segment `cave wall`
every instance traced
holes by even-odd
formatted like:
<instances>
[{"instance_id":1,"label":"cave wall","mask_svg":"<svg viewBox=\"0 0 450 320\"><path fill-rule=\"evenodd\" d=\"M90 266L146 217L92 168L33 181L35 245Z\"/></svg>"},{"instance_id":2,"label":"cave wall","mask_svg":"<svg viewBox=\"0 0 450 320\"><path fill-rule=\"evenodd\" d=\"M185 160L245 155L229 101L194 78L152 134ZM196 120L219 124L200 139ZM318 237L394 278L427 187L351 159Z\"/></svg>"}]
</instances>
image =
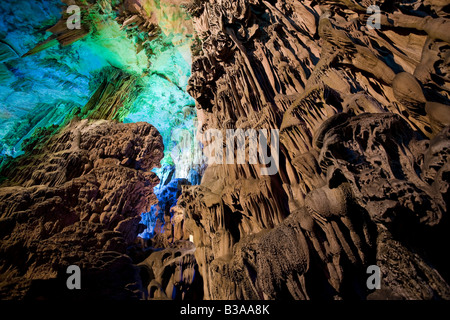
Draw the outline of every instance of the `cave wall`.
<instances>
[{"instance_id":1,"label":"cave wall","mask_svg":"<svg viewBox=\"0 0 450 320\"><path fill-rule=\"evenodd\" d=\"M1 17L0 22L0 98L2 102L0 113L2 124L0 128L0 163L8 156L16 157L21 154L24 140L31 137L37 129L55 125L64 127L74 116L91 119L112 119L127 123L144 122L152 123L161 133L166 149L163 164L178 165L179 161L170 157L173 146L177 144L175 130L193 131L194 101L185 90L191 71L191 56L190 49L193 27L186 12L174 1L61 1L57 0L19 1L7 0L0 4ZM77 5L80 9L82 30L69 30L66 25L69 15L66 11L69 5Z\"/></svg>"},{"instance_id":2,"label":"cave wall","mask_svg":"<svg viewBox=\"0 0 450 320\"><path fill-rule=\"evenodd\" d=\"M75 3L83 8L83 29L74 31L64 27L67 17L53 1L43 0L16 10L14 0L1 3L11 19L1 22L7 32L0 41L0 93L6 104L0 114L6 125L1 128L0 213L0 297L12 299L99 298L138 299L450 299L449 269L444 250L448 240L449 130L449 1L401 1L197 0L63 1L66 5ZM184 146L184 132L193 129L198 120L198 138L206 148L210 142L204 134L210 129L232 129L279 130L280 154L276 175L264 175L263 164L193 164L192 146ZM65 291L66 267L71 264L80 265L86 285L81 293ZM369 290L366 285L368 265L381 267L381 290ZM151 170L162 162L161 177L173 165L177 172L161 184L161 200L152 189L161 181ZM149 242L136 240L145 226L139 225L141 213L151 214L147 227L157 228ZM368 6L377 4L381 9L380 29L368 28ZM39 19L33 16L27 28L24 17L37 6L43 12ZM190 183L179 183L180 172L196 175ZM192 72L185 72L192 56ZM182 193L176 207L174 197Z\"/></svg>"},{"instance_id":3,"label":"cave wall","mask_svg":"<svg viewBox=\"0 0 450 320\"><path fill-rule=\"evenodd\" d=\"M39 148L30 144L24 155L17 158L2 172L11 178L0 184L1 236L0 248L1 254L0 262L1 276L0 296L4 299L138 299L142 297L142 291L139 270L133 263L127 250L142 230L140 223L140 214L149 210L157 201L152 188L159 183L159 178L151 170L161 162L164 148L161 135L148 123L126 124L105 120L74 120L65 129L51 136ZM63 290L68 276L66 272L69 265L77 265L82 271L82 293Z\"/></svg>"},{"instance_id":4,"label":"cave wall","mask_svg":"<svg viewBox=\"0 0 450 320\"><path fill-rule=\"evenodd\" d=\"M194 59L188 91L196 99L199 122L199 136L207 147L209 142L204 135L210 129L233 129L280 129L280 162L278 175L261 176L261 165L209 165L199 187L185 187L180 203L187 215L185 226L194 238L196 258L203 278L205 299L384 299L448 299L450 294L448 266L439 252L447 242L448 172L449 93L448 54L448 1L350 1L201 0L192 2L188 9L192 15L197 38L193 45ZM382 270L382 289L374 292L367 289L367 266L377 264ZM377 4L381 9L380 29L369 28L367 7Z\"/></svg>"},{"instance_id":5,"label":"cave wall","mask_svg":"<svg viewBox=\"0 0 450 320\"><path fill-rule=\"evenodd\" d=\"M179 142L172 139L173 131L193 129L193 100L185 90L190 73L190 35L193 25L188 23L187 13L172 1L46 1L7 1L1 2L0 65L0 112L2 123L0 130L0 228L0 299L142 299L147 288L142 288L141 269L136 265L146 258L137 236L145 229L140 215L149 212L158 200L153 190L160 182L156 173L162 164L179 165L171 159L170 150ZM77 265L82 270L82 292L68 291L66 284L68 265ZM81 30L67 28L67 6L76 4L81 8ZM189 171L190 162L181 164Z\"/></svg>"}]
</instances>

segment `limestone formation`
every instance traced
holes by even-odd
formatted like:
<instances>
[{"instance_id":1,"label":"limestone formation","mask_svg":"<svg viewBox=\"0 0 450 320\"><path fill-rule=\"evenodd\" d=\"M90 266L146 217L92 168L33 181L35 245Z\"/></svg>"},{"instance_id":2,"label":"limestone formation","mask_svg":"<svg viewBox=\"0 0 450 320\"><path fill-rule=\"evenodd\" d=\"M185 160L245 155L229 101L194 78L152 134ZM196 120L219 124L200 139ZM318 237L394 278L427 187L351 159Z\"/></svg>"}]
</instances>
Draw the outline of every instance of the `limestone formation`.
<instances>
[{"instance_id":1,"label":"limestone formation","mask_svg":"<svg viewBox=\"0 0 450 320\"><path fill-rule=\"evenodd\" d=\"M195 249L194 243L182 241L172 244L163 250L153 253L139 265L144 294L144 299L155 300L167 300L171 299L176 300L197 300L202 299L202 277L199 272L197 264L193 253Z\"/></svg>"},{"instance_id":2,"label":"limestone formation","mask_svg":"<svg viewBox=\"0 0 450 320\"><path fill-rule=\"evenodd\" d=\"M30 149L2 173L9 178L0 186L1 238L1 281L0 297L12 299L58 299L71 297L69 290L64 291L67 267L74 264L81 268L84 288L82 294L73 294L75 298L102 298L125 299L142 297L139 272L126 252L128 246L134 242L141 229L139 214L149 209L157 201L152 189L159 181L158 177L150 170L158 165L163 156L162 138L154 127L146 123L124 124L104 120L94 121L75 121L47 141L40 150Z\"/></svg>"},{"instance_id":3,"label":"limestone formation","mask_svg":"<svg viewBox=\"0 0 450 320\"><path fill-rule=\"evenodd\" d=\"M200 187L186 187L180 203L189 218L184 222L194 235L195 255L204 279L205 299L343 299L354 298L449 299L448 265L429 248L432 241L437 248L448 242L446 235L448 198L448 117L450 110L446 26L448 22L447 3L419 1L413 3L373 1L196 1L189 9L201 44L194 59L189 91L197 101L200 134L212 128L224 130L229 128L280 129L281 149L279 175L267 177L259 175L259 165L214 165L207 168ZM365 284L367 266L377 264L383 272L382 292L369 291ZM381 6L381 29L370 29L367 25L369 5Z\"/></svg>"},{"instance_id":4,"label":"limestone formation","mask_svg":"<svg viewBox=\"0 0 450 320\"><path fill-rule=\"evenodd\" d=\"M74 108L61 126L47 126L28 140L24 155L3 165L0 189L0 298L55 298L68 265L73 263L81 266L88 285L82 298L98 297L150 299L352 300L381 299L450 299L450 265L445 253L449 242L450 131L449 0L392 1L374 0L173 0L75 1L88 15L103 17L97 21L87 21L82 30L70 31L62 29L66 16L50 29L52 36L27 53L30 57L58 45L66 47L100 30L104 19L112 18L132 41L137 53L144 52L148 62L140 74L111 63L98 74L99 84L82 109ZM168 43L192 47L192 70L186 91L197 101L173 112L186 121L198 120L197 137L206 151L214 143L205 134L211 129L220 130L225 138L227 129L279 131L279 163L276 174L265 175L261 156L256 163L247 156L244 164L201 163L195 172L189 147L177 145L172 152L175 162L162 171L156 199L153 188L159 181L151 169L159 165L164 149L161 137L149 123L123 124L114 121L124 121L141 94L141 80L152 73L183 92L175 76L152 69L152 63ZM0 41L0 79L8 79L7 63L17 55L13 47ZM367 267L375 265L381 269L381 290L367 287ZM137 240L138 233L144 231L139 214L147 226L146 237ZM193 176L182 180L173 169ZM369 22L373 18L380 23L375 29ZM23 127L30 128L37 122L32 119ZM248 152L251 146L248 138L244 144Z\"/></svg>"}]
</instances>

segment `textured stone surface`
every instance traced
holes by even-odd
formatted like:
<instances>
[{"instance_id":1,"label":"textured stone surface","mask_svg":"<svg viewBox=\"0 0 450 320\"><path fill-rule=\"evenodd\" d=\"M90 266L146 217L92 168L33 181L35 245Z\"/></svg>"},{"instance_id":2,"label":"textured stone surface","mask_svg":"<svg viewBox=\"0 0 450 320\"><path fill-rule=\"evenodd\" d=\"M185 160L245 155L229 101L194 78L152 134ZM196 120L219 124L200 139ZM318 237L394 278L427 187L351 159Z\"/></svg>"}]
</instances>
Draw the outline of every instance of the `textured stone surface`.
<instances>
[{"instance_id":1,"label":"textured stone surface","mask_svg":"<svg viewBox=\"0 0 450 320\"><path fill-rule=\"evenodd\" d=\"M188 90L197 102L201 133L209 129L252 128L281 129L280 174L269 177L259 175L259 165L209 165L200 187L186 187L181 202L188 216L184 226L194 234L195 255L204 279L204 291L206 299L318 299L374 298L379 299L450 299L448 265L438 253L448 242L448 129L449 100L448 49L449 40L444 27L449 23L447 2L429 1L398 2L372 1L229 1L196 1L189 7L199 39ZM374 263L382 268L382 291L370 292L366 286L366 267ZM381 5L381 30L367 28L368 5Z\"/></svg>"},{"instance_id":2,"label":"textured stone surface","mask_svg":"<svg viewBox=\"0 0 450 320\"><path fill-rule=\"evenodd\" d=\"M145 299L150 299L165 300L169 299L176 300L198 300L203 298L203 281L198 269L194 254L195 248L194 244L188 241L177 241L167 246L164 250L153 253L139 265L141 272L140 272Z\"/></svg>"},{"instance_id":3,"label":"textured stone surface","mask_svg":"<svg viewBox=\"0 0 450 320\"><path fill-rule=\"evenodd\" d=\"M82 269L83 291L79 298L110 298L117 299L141 297L139 271L125 253L128 246L135 241L137 234L143 230L139 225L141 212L148 210L156 201L152 188L160 181L150 170L158 165L163 156L162 138L154 127L146 123L124 124L104 120L96 121L76 121L49 139L40 150L29 150L2 173L11 178L3 182L0 189L1 256L0 260L1 278L0 294L2 298L62 298L71 292L64 290L67 266L74 264Z\"/></svg>"},{"instance_id":4,"label":"textured stone surface","mask_svg":"<svg viewBox=\"0 0 450 320\"><path fill-rule=\"evenodd\" d=\"M450 267L445 251L450 239L448 214L450 153L449 2L425 0L401 1L218 0L160 1L166 5L183 5L192 17L192 25L186 21L175 27L174 21L161 22L158 12L153 12L155 1L131 0L107 7L139 51L145 52L150 65L164 31L185 27L188 34L195 30L192 42L192 73L187 90L196 100L199 139L209 129L280 129L280 164L277 175L262 176L260 164L209 165L202 175L201 185L183 186L178 205L172 208L179 185L166 195L156 211L150 209L157 201L151 190L158 180L149 170L162 160L162 141L150 125L76 121L48 141L55 128L38 131L23 157L6 165L3 174L10 178L0 187L1 231L1 295L13 298L55 297L67 264L81 264L89 285L86 297L174 299L450 299ZM106 79L80 115L97 119L123 119L139 91L139 78L112 69L113 84ZM66 46L90 35L59 29L64 18L52 28L52 37L29 52L36 55L50 44ZM142 211L159 214L153 239L139 243L135 241ZM377 264L381 270L381 290L368 290L366 267ZM367 24L369 5L381 6L381 29L370 29ZM188 172L189 148L181 148L172 154L179 160L176 169ZM1 62L13 59L15 54L1 42ZM193 117L192 105L187 105L175 120ZM154 75L179 87L174 77L155 71ZM92 1L84 8L90 12L109 1ZM1 70L0 77L7 78L7 70ZM179 15L178 8L171 8L173 15ZM187 40L173 37L174 43Z\"/></svg>"}]
</instances>

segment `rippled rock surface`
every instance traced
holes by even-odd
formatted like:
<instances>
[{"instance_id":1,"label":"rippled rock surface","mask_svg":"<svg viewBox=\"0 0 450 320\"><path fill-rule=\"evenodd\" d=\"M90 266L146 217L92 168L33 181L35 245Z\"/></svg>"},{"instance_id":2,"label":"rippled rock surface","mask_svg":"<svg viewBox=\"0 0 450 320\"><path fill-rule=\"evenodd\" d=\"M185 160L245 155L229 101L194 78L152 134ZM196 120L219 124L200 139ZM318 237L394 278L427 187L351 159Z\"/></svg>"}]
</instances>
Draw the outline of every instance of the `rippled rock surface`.
<instances>
[{"instance_id":1,"label":"rippled rock surface","mask_svg":"<svg viewBox=\"0 0 450 320\"><path fill-rule=\"evenodd\" d=\"M125 124L103 120L96 121L76 120L50 138L38 148L31 143L23 156L18 158L1 173L9 178L0 185L1 238L0 247L1 288L0 297L12 299L55 299L71 297L80 298L102 298L125 299L141 297L139 270L126 253L127 248L142 230L140 213L148 211L157 201L152 188L159 183L158 177L150 170L159 165L164 149L161 136L155 128L147 123ZM69 265L76 265L82 269L82 291L79 295L63 289L67 278L66 270Z\"/></svg>"},{"instance_id":2,"label":"rippled rock surface","mask_svg":"<svg viewBox=\"0 0 450 320\"><path fill-rule=\"evenodd\" d=\"M450 89L448 50L448 1L251 1L197 0L189 7L199 39L189 89L197 104L201 133L211 129L280 129L280 173L272 176L261 176L260 165L209 165L199 187L186 187L181 202L188 216L184 224L194 236L195 255L204 279L205 299L450 299L448 264L439 252L448 244L449 137ZM368 291L366 269L370 264L381 267L382 290ZM377 5L380 10L379 29L369 28L369 5Z\"/></svg>"}]
</instances>

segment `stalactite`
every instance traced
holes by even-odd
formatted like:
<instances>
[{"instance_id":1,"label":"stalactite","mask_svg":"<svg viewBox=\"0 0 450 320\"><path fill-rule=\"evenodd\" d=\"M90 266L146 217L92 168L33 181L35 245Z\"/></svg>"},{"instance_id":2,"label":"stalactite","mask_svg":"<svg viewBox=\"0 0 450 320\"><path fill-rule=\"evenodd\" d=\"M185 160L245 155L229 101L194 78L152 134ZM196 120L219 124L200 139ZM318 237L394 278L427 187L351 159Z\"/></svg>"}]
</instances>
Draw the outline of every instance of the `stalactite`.
<instances>
[{"instance_id":1,"label":"stalactite","mask_svg":"<svg viewBox=\"0 0 450 320\"><path fill-rule=\"evenodd\" d=\"M224 30L234 43L220 59L205 52L214 68L214 83L241 103L233 106L239 118L235 125L244 124L252 128L280 129L282 160L278 174L269 178L258 175L251 180L243 165L228 166L212 180L207 173L201 184L207 191L210 186L221 199L228 199L229 186L234 186L232 206L246 217L235 222L239 231L239 241L233 245L233 264L216 258L214 247L206 249L212 258L212 265L228 271L207 279L208 299L235 297L226 293L236 289L242 297L273 299L286 289L294 299L309 299L312 289L307 286L312 269L317 270L333 289L322 295L332 298L345 298L349 291L349 277L359 282L365 265L376 262L376 226L383 225L391 228L397 212L417 212L417 222L423 228L440 224L442 195L432 196L430 186L418 176L419 159L426 148L421 139L433 137L447 125L448 91L441 86L439 95L423 88L440 86L427 73L439 73L431 61L445 62L435 54L441 48L437 45L427 54L426 39L430 37L437 41L446 41L446 37L435 28L439 24L446 25L446 18L415 17L409 21L408 9L399 3L394 7L395 13L382 13L382 30L369 30L366 25L365 5L352 1L337 1L303 2L294 0L284 1L239 1L233 6L227 6L221 1L209 0L198 12L197 21L214 21L210 29L197 27L201 41L208 43ZM301 263L302 271L288 263L290 256L281 258L266 250L258 251L263 242L277 247L277 255L283 255L287 249L277 242L280 229L289 235L287 241L299 241L298 247L319 258ZM210 99L206 90L192 90L199 105L217 126L215 107L202 102ZM208 208L184 206L189 217L209 217ZM439 286L440 297L448 297L448 283L440 281L426 284L428 288ZM247 279L239 290L228 277L244 277L250 272L256 280ZM400 36L404 27L411 28L414 49ZM194 202L196 193L187 189L182 198L185 205ZM392 284L393 295L408 297L409 293ZM269 266L276 264L283 270L283 286L278 281L277 271ZM236 84L236 90L222 84L222 78ZM209 229L199 228L195 231L212 236ZM256 254L239 258L249 249ZM390 194L394 194L398 202L388 200ZM246 12L245 18L235 16L239 12ZM196 82L198 75L193 73L191 81ZM403 281L416 281L403 275ZM434 104L429 100L437 99L441 105ZM228 70L237 70L231 78ZM432 15L438 12L431 9L427 13ZM205 258L196 254L198 262ZM253 171L257 166L246 164ZM361 298L371 294L365 291Z\"/></svg>"}]
</instances>

